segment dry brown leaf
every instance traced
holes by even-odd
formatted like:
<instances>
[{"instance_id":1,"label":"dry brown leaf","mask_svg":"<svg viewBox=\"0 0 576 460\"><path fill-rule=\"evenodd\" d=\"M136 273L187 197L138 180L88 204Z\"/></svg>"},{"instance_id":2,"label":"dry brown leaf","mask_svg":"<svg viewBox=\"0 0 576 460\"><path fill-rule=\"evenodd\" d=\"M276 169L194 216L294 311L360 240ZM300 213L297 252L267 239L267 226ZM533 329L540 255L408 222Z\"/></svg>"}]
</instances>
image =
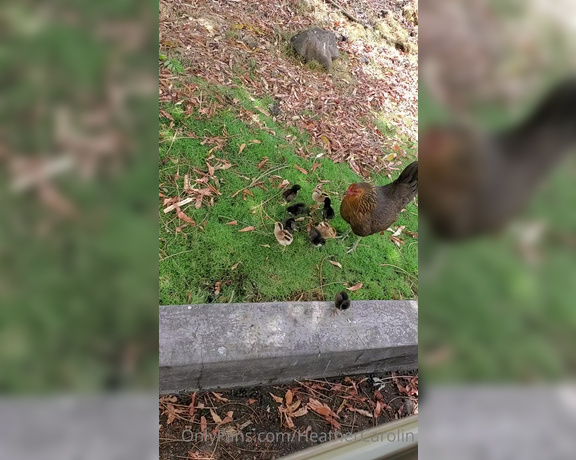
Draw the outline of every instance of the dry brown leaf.
<instances>
[{"instance_id":1,"label":"dry brown leaf","mask_svg":"<svg viewBox=\"0 0 576 460\"><path fill-rule=\"evenodd\" d=\"M182 211L181 211L179 207L175 205L175 210L176 208L178 218L188 223L192 226L195 226L195 221L188 216Z\"/></svg>"},{"instance_id":2,"label":"dry brown leaf","mask_svg":"<svg viewBox=\"0 0 576 460\"><path fill-rule=\"evenodd\" d=\"M346 289L353 292L354 291L356 291L362 288L363 287L363 283L358 283L358 284L351 287L347 288Z\"/></svg>"},{"instance_id":3,"label":"dry brown leaf","mask_svg":"<svg viewBox=\"0 0 576 460\"><path fill-rule=\"evenodd\" d=\"M248 402L248 404L253 404L258 400L253 399L249 399Z\"/></svg>"},{"instance_id":4,"label":"dry brown leaf","mask_svg":"<svg viewBox=\"0 0 576 460\"><path fill-rule=\"evenodd\" d=\"M207 425L207 421L205 416L201 416L201 424L200 422L201 432L205 435L206 435Z\"/></svg>"},{"instance_id":5,"label":"dry brown leaf","mask_svg":"<svg viewBox=\"0 0 576 460\"><path fill-rule=\"evenodd\" d=\"M245 143L244 143L240 145L239 149L238 154L241 154L244 149L245 149L246 145Z\"/></svg>"},{"instance_id":6,"label":"dry brown leaf","mask_svg":"<svg viewBox=\"0 0 576 460\"><path fill-rule=\"evenodd\" d=\"M230 400L221 396L223 395L220 393L219 393L212 392L212 393L216 399L223 402L227 402Z\"/></svg>"},{"instance_id":7,"label":"dry brown leaf","mask_svg":"<svg viewBox=\"0 0 576 460\"><path fill-rule=\"evenodd\" d=\"M311 172L315 172L314 171L321 166L321 164L315 162L312 167L311 170Z\"/></svg>"},{"instance_id":8,"label":"dry brown leaf","mask_svg":"<svg viewBox=\"0 0 576 460\"><path fill-rule=\"evenodd\" d=\"M329 261L331 264L341 269L342 269L342 265L338 262L333 261Z\"/></svg>"},{"instance_id":9,"label":"dry brown leaf","mask_svg":"<svg viewBox=\"0 0 576 460\"><path fill-rule=\"evenodd\" d=\"M257 139L253 139L249 141L251 142L249 143L257 144L261 144L261 141Z\"/></svg>"},{"instance_id":10,"label":"dry brown leaf","mask_svg":"<svg viewBox=\"0 0 576 460\"><path fill-rule=\"evenodd\" d=\"M270 394L276 402L282 404L283 402L283 398L281 397L279 397L271 393Z\"/></svg>"},{"instance_id":11,"label":"dry brown leaf","mask_svg":"<svg viewBox=\"0 0 576 460\"><path fill-rule=\"evenodd\" d=\"M289 388L285 395L286 405L288 406L292 404L293 394L291 390Z\"/></svg>"},{"instance_id":12,"label":"dry brown leaf","mask_svg":"<svg viewBox=\"0 0 576 460\"><path fill-rule=\"evenodd\" d=\"M238 231L239 232L250 232L255 230L255 227L253 226L250 226L246 227Z\"/></svg>"},{"instance_id":13,"label":"dry brown leaf","mask_svg":"<svg viewBox=\"0 0 576 460\"><path fill-rule=\"evenodd\" d=\"M261 169L266 163L269 160L268 157L263 157L263 158L259 163L257 166L258 169Z\"/></svg>"},{"instance_id":14,"label":"dry brown leaf","mask_svg":"<svg viewBox=\"0 0 576 460\"><path fill-rule=\"evenodd\" d=\"M178 416L178 414L182 412L181 410L177 409L171 404L167 404L165 412L167 415L167 424L170 425Z\"/></svg>"},{"instance_id":15,"label":"dry brown leaf","mask_svg":"<svg viewBox=\"0 0 576 460\"><path fill-rule=\"evenodd\" d=\"M376 406L374 412L374 417L377 418L381 415L383 407L383 403L382 402L378 400L376 403Z\"/></svg>"},{"instance_id":16,"label":"dry brown leaf","mask_svg":"<svg viewBox=\"0 0 576 460\"><path fill-rule=\"evenodd\" d=\"M232 266L231 269L231 270L235 270L238 266L240 263L241 262L238 262Z\"/></svg>"},{"instance_id":17,"label":"dry brown leaf","mask_svg":"<svg viewBox=\"0 0 576 460\"><path fill-rule=\"evenodd\" d=\"M373 414L369 413L368 411L351 407L348 409L359 414L367 417L372 418L374 417Z\"/></svg>"},{"instance_id":18,"label":"dry brown leaf","mask_svg":"<svg viewBox=\"0 0 576 460\"><path fill-rule=\"evenodd\" d=\"M224 225L237 225L238 222L235 220L233 221L228 222Z\"/></svg>"},{"instance_id":19,"label":"dry brown leaf","mask_svg":"<svg viewBox=\"0 0 576 460\"><path fill-rule=\"evenodd\" d=\"M222 420L211 408L210 411L212 418L216 424L222 424Z\"/></svg>"},{"instance_id":20,"label":"dry brown leaf","mask_svg":"<svg viewBox=\"0 0 576 460\"><path fill-rule=\"evenodd\" d=\"M220 294L220 290L222 283L222 281L219 281L215 283L215 295L219 295Z\"/></svg>"},{"instance_id":21,"label":"dry brown leaf","mask_svg":"<svg viewBox=\"0 0 576 460\"><path fill-rule=\"evenodd\" d=\"M308 171L296 164L294 164L294 166L297 170L306 175L308 174Z\"/></svg>"},{"instance_id":22,"label":"dry brown leaf","mask_svg":"<svg viewBox=\"0 0 576 460\"><path fill-rule=\"evenodd\" d=\"M300 417L307 414L308 412L307 408L305 406L290 414L291 416L292 417L296 417L294 418Z\"/></svg>"}]
</instances>

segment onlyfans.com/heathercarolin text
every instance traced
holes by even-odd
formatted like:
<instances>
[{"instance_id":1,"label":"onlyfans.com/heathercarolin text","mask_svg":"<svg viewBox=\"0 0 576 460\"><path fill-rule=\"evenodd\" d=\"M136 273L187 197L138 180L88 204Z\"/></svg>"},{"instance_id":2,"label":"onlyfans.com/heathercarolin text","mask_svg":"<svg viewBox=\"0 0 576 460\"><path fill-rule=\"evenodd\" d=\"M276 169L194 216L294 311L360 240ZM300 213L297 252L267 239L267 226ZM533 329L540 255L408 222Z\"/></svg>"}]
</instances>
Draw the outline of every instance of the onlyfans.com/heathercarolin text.
<instances>
[{"instance_id":1,"label":"onlyfans.com/heathercarolin text","mask_svg":"<svg viewBox=\"0 0 576 460\"><path fill-rule=\"evenodd\" d=\"M219 430L215 433L204 433L185 429L182 433L182 441L196 443L200 442L208 442L213 445L216 442L236 443L267 442L273 443L286 442L305 442L322 443L335 440L347 441L353 441L360 440L366 442L404 442L411 443L416 442L414 432L407 432L399 429L368 436L362 432L356 433L343 433L338 431L324 432L261 432L249 431L245 433L236 431Z\"/></svg>"}]
</instances>

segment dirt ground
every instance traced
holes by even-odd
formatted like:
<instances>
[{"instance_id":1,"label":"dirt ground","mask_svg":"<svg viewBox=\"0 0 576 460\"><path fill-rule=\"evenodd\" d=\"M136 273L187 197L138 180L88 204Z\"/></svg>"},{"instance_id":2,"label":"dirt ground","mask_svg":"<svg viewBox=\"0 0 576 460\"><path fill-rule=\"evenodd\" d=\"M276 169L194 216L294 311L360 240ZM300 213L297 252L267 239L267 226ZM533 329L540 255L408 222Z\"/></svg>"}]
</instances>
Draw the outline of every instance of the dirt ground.
<instances>
[{"instance_id":1,"label":"dirt ground","mask_svg":"<svg viewBox=\"0 0 576 460\"><path fill-rule=\"evenodd\" d=\"M355 433L399 418L418 413L418 372L403 372L322 380L295 381L290 384L165 396L159 398L160 423L159 427L160 447L160 459L261 460L275 459L349 433Z\"/></svg>"}]
</instances>

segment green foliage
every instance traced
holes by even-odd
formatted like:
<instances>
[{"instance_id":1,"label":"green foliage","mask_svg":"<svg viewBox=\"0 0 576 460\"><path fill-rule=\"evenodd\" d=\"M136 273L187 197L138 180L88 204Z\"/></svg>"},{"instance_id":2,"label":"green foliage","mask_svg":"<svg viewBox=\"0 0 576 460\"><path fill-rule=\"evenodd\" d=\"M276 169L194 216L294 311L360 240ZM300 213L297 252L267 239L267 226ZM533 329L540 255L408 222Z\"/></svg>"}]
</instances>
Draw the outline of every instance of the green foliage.
<instances>
[{"instance_id":1,"label":"green foliage","mask_svg":"<svg viewBox=\"0 0 576 460\"><path fill-rule=\"evenodd\" d=\"M184 68L182 64L178 59L174 58L165 58L163 65L169 70L176 75L181 74L184 72Z\"/></svg>"}]
</instances>

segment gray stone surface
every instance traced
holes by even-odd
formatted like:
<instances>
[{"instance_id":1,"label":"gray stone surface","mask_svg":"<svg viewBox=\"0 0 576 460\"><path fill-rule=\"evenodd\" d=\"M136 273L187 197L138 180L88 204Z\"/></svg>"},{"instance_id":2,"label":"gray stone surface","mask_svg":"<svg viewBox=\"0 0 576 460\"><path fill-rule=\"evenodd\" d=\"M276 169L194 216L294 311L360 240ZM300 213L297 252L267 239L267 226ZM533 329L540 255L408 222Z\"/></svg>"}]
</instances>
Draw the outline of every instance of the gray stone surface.
<instances>
[{"instance_id":1,"label":"gray stone surface","mask_svg":"<svg viewBox=\"0 0 576 460\"><path fill-rule=\"evenodd\" d=\"M416 369L418 354L418 307L415 301L353 301L350 309L332 317L333 304L324 302L242 304L215 304L172 306L161 306L159 316L160 375L159 382L161 394L188 390L236 387L285 382L298 378L318 378L361 373Z\"/></svg>"}]
</instances>

